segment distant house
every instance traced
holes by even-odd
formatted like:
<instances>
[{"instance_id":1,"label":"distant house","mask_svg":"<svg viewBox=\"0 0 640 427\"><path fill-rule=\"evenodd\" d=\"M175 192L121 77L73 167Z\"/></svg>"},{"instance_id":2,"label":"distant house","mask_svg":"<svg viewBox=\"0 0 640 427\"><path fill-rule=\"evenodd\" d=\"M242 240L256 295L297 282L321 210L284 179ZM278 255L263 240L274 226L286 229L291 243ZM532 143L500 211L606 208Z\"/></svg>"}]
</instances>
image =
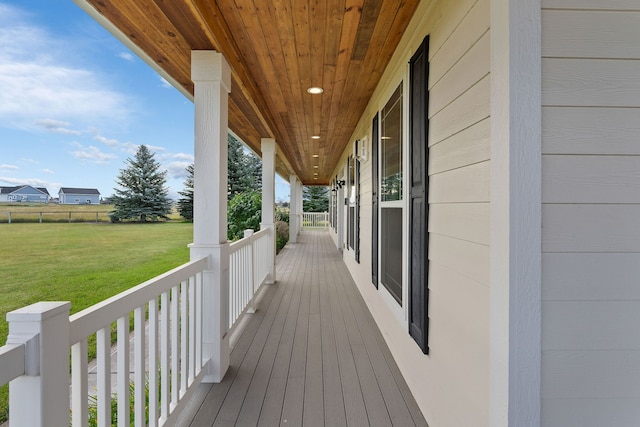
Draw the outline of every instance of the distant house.
<instances>
[{"instance_id":1,"label":"distant house","mask_svg":"<svg viewBox=\"0 0 640 427\"><path fill-rule=\"evenodd\" d=\"M97 189L87 188L75 188L61 187L58 193L60 204L100 204L100 194Z\"/></svg>"},{"instance_id":2,"label":"distant house","mask_svg":"<svg viewBox=\"0 0 640 427\"><path fill-rule=\"evenodd\" d=\"M43 187L38 188L28 185L18 186L12 187L4 186L0 186L0 202L25 202L48 203L50 196L47 189Z\"/></svg>"}]
</instances>

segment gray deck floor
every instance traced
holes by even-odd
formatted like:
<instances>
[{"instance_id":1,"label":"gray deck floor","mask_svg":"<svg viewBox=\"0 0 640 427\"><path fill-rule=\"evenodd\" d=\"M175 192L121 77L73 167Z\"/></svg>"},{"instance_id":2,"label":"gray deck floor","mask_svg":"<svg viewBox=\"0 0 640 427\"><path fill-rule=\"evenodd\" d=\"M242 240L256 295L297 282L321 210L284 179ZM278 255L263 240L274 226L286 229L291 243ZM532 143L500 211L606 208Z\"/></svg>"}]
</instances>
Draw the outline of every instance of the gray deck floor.
<instances>
[{"instance_id":1,"label":"gray deck floor","mask_svg":"<svg viewBox=\"0 0 640 427\"><path fill-rule=\"evenodd\" d=\"M201 385L198 393L203 400L197 411L183 421L192 426L402 426L427 426L384 341L328 233L320 231L303 231L297 244L287 246L277 257L277 283L268 287L256 313L250 319L232 351L230 368L221 384Z\"/></svg>"}]
</instances>

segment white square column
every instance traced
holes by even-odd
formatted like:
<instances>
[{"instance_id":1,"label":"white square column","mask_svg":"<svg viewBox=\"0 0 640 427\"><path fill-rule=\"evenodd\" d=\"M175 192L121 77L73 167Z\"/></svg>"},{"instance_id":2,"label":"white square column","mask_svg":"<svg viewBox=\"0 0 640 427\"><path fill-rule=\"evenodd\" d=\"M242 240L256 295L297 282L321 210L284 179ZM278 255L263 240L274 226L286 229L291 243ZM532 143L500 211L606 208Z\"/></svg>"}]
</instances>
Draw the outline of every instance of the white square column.
<instances>
[{"instance_id":1,"label":"white square column","mask_svg":"<svg viewBox=\"0 0 640 427\"><path fill-rule=\"evenodd\" d=\"M204 382L220 382L229 367L229 338L228 334L229 286L227 227L228 96L231 86L231 73L229 65L221 53L213 51L192 51L192 80L194 84L195 122L194 173L194 242L190 246L192 260L209 257L209 269L203 273L203 360L209 360Z\"/></svg>"},{"instance_id":2,"label":"white square column","mask_svg":"<svg viewBox=\"0 0 640 427\"><path fill-rule=\"evenodd\" d=\"M290 200L289 207L290 205L289 226L289 243L297 243L297 237L299 228L301 224L299 224L300 216L299 205L298 201L300 189L299 181L296 175L290 175Z\"/></svg>"},{"instance_id":3,"label":"white square column","mask_svg":"<svg viewBox=\"0 0 640 427\"><path fill-rule=\"evenodd\" d=\"M262 204L261 229L270 229L273 242L273 252L265 255L270 257L269 261L270 269L269 277L266 283L275 283L276 279L275 259L276 243L275 212L275 179L276 163L275 165L277 146L275 140L271 138L263 138L261 141L262 163Z\"/></svg>"}]
</instances>

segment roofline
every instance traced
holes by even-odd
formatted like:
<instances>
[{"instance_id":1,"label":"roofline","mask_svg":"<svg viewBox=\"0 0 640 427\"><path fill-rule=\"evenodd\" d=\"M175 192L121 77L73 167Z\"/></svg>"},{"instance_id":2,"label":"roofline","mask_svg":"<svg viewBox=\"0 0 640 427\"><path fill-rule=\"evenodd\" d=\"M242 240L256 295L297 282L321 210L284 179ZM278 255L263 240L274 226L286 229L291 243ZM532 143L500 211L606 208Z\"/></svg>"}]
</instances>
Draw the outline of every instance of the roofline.
<instances>
[{"instance_id":1,"label":"roofline","mask_svg":"<svg viewBox=\"0 0 640 427\"><path fill-rule=\"evenodd\" d=\"M136 45L119 29L102 15L85 0L73 0L77 5L122 43L133 52L148 65L188 99L193 102L193 95L163 69L150 57L141 49Z\"/></svg>"}]
</instances>

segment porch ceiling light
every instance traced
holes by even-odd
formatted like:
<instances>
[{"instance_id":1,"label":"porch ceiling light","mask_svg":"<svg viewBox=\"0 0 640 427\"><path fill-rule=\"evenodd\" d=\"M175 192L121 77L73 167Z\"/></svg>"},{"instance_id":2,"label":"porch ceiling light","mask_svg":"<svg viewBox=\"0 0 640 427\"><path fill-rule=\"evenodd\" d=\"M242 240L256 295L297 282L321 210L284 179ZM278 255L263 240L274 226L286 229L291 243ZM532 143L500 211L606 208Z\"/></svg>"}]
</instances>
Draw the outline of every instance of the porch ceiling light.
<instances>
[{"instance_id":1,"label":"porch ceiling light","mask_svg":"<svg viewBox=\"0 0 640 427\"><path fill-rule=\"evenodd\" d=\"M323 89L319 87L311 87L307 89L307 92L310 94L319 94L323 93Z\"/></svg>"},{"instance_id":2,"label":"porch ceiling light","mask_svg":"<svg viewBox=\"0 0 640 427\"><path fill-rule=\"evenodd\" d=\"M319 154L313 154L312 157L314 158L318 158L319 156Z\"/></svg>"},{"instance_id":3,"label":"porch ceiling light","mask_svg":"<svg viewBox=\"0 0 640 427\"><path fill-rule=\"evenodd\" d=\"M310 137L312 138L311 139L317 140L321 138L320 137L319 135L314 135Z\"/></svg>"},{"instance_id":4,"label":"porch ceiling light","mask_svg":"<svg viewBox=\"0 0 640 427\"><path fill-rule=\"evenodd\" d=\"M317 165L312 166L316 169L320 167Z\"/></svg>"}]
</instances>

